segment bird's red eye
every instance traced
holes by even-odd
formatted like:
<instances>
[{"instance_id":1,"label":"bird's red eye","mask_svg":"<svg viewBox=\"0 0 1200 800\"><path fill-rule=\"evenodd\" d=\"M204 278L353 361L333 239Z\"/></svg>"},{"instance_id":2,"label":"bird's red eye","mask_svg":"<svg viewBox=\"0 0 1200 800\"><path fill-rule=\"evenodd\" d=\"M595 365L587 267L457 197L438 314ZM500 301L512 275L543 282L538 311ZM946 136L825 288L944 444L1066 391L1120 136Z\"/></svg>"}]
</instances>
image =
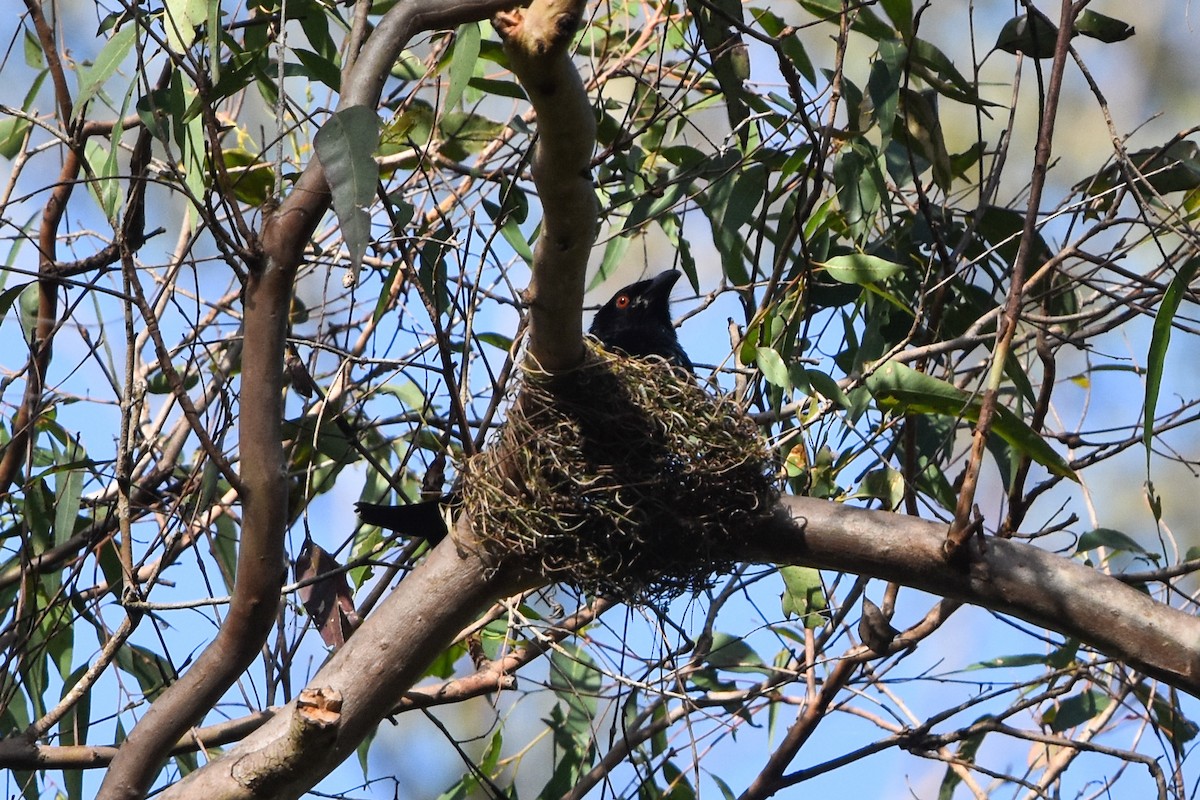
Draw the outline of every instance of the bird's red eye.
<instances>
[{"instance_id":1,"label":"bird's red eye","mask_svg":"<svg viewBox=\"0 0 1200 800\"><path fill-rule=\"evenodd\" d=\"M615 299L615 306L619 309L624 309L630 306L630 296L626 294L620 294Z\"/></svg>"}]
</instances>

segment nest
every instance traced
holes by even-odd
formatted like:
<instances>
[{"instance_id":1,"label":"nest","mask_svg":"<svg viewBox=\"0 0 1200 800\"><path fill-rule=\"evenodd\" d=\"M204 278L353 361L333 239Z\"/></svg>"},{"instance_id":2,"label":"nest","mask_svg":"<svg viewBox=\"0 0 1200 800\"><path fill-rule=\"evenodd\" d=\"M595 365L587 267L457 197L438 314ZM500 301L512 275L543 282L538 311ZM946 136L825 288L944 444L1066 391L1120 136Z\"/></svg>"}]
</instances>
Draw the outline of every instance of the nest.
<instances>
[{"instance_id":1,"label":"nest","mask_svg":"<svg viewBox=\"0 0 1200 800\"><path fill-rule=\"evenodd\" d=\"M715 574L727 572L735 561L741 540L777 500L776 467L757 429L731 398L712 396L696 386L691 378L660 360L620 357L590 345L582 367L556 376L528 372L496 444L464 465L463 500L475 533L490 558L519 559L528 567L586 592L634 602L658 601L710 587Z\"/></svg>"}]
</instances>

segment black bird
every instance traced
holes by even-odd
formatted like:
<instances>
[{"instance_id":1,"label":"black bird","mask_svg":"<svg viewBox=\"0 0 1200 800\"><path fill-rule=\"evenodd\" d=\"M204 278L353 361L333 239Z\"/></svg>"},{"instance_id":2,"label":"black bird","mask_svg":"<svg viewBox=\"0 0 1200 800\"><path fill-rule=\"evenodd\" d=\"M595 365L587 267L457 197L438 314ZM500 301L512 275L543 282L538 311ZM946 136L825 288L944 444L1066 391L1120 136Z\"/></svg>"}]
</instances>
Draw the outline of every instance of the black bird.
<instances>
[{"instance_id":1,"label":"black bird","mask_svg":"<svg viewBox=\"0 0 1200 800\"><path fill-rule=\"evenodd\" d=\"M671 318L669 305L670 292L681 274L678 270L668 270L651 279L636 282L618 291L596 314L589 330L608 350L621 352L634 357L660 356L671 364L694 372L692 363L680 345Z\"/></svg>"},{"instance_id":2,"label":"black bird","mask_svg":"<svg viewBox=\"0 0 1200 800\"><path fill-rule=\"evenodd\" d=\"M681 274L678 270L669 270L649 279L634 283L618 291L596 314L589 331L606 349L635 357L657 356L692 373L693 365L680 345L670 316L669 297L671 290ZM447 532L443 507L459 503L456 492L439 499L404 505L385 505L362 502L356 504L357 513L363 522L413 537L425 537L432 545L442 540Z\"/></svg>"}]
</instances>

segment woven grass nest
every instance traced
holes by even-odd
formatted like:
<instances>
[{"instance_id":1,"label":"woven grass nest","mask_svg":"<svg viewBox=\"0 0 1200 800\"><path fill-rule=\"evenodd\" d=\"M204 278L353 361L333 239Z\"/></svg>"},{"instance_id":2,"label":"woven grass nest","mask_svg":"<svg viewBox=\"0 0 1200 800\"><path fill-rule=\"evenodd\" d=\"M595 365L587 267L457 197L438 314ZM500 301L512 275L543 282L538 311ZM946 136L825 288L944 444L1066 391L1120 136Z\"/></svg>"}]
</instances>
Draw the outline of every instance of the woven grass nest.
<instances>
[{"instance_id":1,"label":"woven grass nest","mask_svg":"<svg viewBox=\"0 0 1200 800\"><path fill-rule=\"evenodd\" d=\"M702 590L736 561L739 542L778 499L774 462L757 429L731 398L712 396L661 360L620 357L591 344L581 368L554 376L527 371L503 429L493 446L464 465L463 503L489 558L516 558L548 577L590 593L636 602L656 601Z\"/></svg>"}]
</instances>

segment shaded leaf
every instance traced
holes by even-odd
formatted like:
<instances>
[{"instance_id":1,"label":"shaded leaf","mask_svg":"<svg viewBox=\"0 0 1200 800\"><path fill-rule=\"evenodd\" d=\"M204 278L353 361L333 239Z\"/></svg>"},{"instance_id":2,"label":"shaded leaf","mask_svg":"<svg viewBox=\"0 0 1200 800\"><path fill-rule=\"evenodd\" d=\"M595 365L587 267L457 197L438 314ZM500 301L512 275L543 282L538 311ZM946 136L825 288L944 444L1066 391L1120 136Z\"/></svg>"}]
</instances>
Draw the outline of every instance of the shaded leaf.
<instances>
[{"instance_id":1,"label":"shaded leaf","mask_svg":"<svg viewBox=\"0 0 1200 800\"><path fill-rule=\"evenodd\" d=\"M1143 441L1146 452L1148 472L1152 453L1155 414L1165 366L1165 361L1171 338L1173 321L1180 304L1200 264L1200 258L1192 258L1181 265L1165 291L1154 321L1147 362L1146 385L1144 403L1143 430Z\"/></svg>"},{"instance_id":2,"label":"shaded leaf","mask_svg":"<svg viewBox=\"0 0 1200 800\"><path fill-rule=\"evenodd\" d=\"M332 648L339 648L352 633L359 620L354 604L351 590L344 570L340 571L341 563L307 536L295 563L295 578L297 582L328 576L300 588L298 592L302 605L313 621L326 645Z\"/></svg>"},{"instance_id":3,"label":"shaded leaf","mask_svg":"<svg viewBox=\"0 0 1200 800\"><path fill-rule=\"evenodd\" d=\"M1114 550L1152 555L1143 547L1125 533L1110 528L1098 528L1084 534L1080 537L1075 550L1076 555L1102 547Z\"/></svg>"},{"instance_id":4,"label":"shaded leaf","mask_svg":"<svg viewBox=\"0 0 1200 800\"><path fill-rule=\"evenodd\" d=\"M350 255L350 274L355 281L369 242L371 219L367 207L375 196L379 175L378 166L373 156L380 143L379 122L374 111L364 106L353 106L333 113L314 137L314 146L331 189L333 206Z\"/></svg>"},{"instance_id":5,"label":"shaded leaf","mask_svg":"<svg viewBox=\"0 0 1200 800\"><path fill-rule=\"evenodd\" d=\"M1053 706L1042 715L1042 724L1048 725L1051 731L1058 733L1071 729L1092 719L1105 710L1112 701L1108 695L1095 690L1090 690L1069 698Z\"/></svg>"},{"instance_id":6,"label":"shaded leaf","mask_svg":"<svg viewBox=\"0 0 1200 800\"><path fill-rule=\"evenodd\" d=\"M1053 57L1058 30L1056 25L1043 13L1031 7L1028 13L1019 15L1008 20L1000 31L995 45L997 49L1014 54L1020 53L1038 59Z\"/></svg>"},{"instance_id":7,"label":"shaded leaf","mask_svg":"<svg viewBox=\"0 0 1200 800\"><path fill-rule=\"evenodd\" d=\"M1134 27L1121 20L1098 13L1089 9L1084 9L1077 17L1074 26L1075 32L1107 43L1122 41L1131 37L1136 33Z\"/></svg>"}]
</instances>

